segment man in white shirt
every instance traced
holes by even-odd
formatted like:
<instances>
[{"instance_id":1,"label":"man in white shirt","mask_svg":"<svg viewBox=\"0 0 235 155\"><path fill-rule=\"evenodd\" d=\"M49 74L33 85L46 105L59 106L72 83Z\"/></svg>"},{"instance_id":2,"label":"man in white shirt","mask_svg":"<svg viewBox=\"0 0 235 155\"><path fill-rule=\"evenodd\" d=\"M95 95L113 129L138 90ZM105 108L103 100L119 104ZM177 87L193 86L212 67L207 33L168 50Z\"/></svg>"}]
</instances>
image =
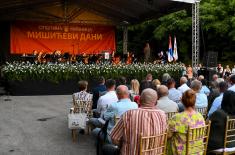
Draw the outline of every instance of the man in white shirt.
<instances>
[{"instance_id":1,"label":"man in white shirt","mask_svg":"<svg viewBox=\"0 0 235 155\"><path fill-rule=\"evenodd\" d=\"M177 103L173 101L168 98L168 89L165 85L161 85L161 87L160 85L157 91L159 99L157 102L157 103L156 107L162 110L167 113L170 112L178 112L178 105Z\"/></svg>"},{"instance_id":2,"label":"man in white shirt","mask_svg":"<svg viewBox=\"0 0 235 155\"><path fill-rule=\"evenodd\" d=\"M118 101L118 100L115 90L116 84L115 80L110 79L106 81L106 83L107 93L99 98L97 104L97 112L100 113L101 116L103 116L103 114L107 109L109 105Z\"/></svg>"},{"instance_id":3,"label":"man in white shirt","mask_svg":"<svg viewBox=\"0 0 235 155\"><path fill-rule=\"evenodd\" d=\"M235 93L235 75L231 75L230 80L231 85L232 85L228 90L234 91Z\"/></svg>"},{"instance_id":4,"label":"man in white shirt","mask_svg":"<svg viewBox=\"0 0 235 155\"><path fill-rule=\"evenodd\" d=\"M107 89L107 93L99 98L97 104L97 109L94 111L100 114L100 118L92 118L88 121L96 127L99 127L103 125L104 123L105 125L105 119L104 121L103 116L107 109L109 105L118 101L118 100L115 90L116 84L115 80L109 79L108 79L105 84Z\"/></svg>"},{"instance_id":5,"label":"man in white shirt","mask_svg":"<svg viewBox=\"0 0 235 155\"><path fill-rule=\"evenodd\" d=\"M186 91L190 89L187 84L187 78L185 77L181 77L180 80L180 85L182 86L178 87L178 89L182 94Z\"/></svg>"}]
</instances>

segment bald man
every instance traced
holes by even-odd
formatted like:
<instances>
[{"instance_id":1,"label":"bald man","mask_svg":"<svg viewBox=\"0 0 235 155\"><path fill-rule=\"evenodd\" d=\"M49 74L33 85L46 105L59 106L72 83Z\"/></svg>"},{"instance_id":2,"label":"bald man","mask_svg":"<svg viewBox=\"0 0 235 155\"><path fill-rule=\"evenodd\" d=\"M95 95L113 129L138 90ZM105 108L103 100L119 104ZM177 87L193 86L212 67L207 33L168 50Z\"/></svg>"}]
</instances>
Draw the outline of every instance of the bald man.
<instances>
[{"instance_id":1,"label":"bald man","mask_svg":"<svg viewBox=\"0 0 235 155\"><path fill-rule=\"evenodd\" d=\"M116 93L118 98L118 102L113 102L115 103L110 104L107 110L104 114L104 118L107 122L109 119L108 129L107 127L107 131L109 134L111 130L115 124L114 116L115 118L115 116L119 117L124 113L129 110L133 109L137 109L138 107L137 103L133 102L129 99L129 91L127 86L123 85L119 85L116 89Z\"/></svg>"},{"instance_id":2,"label":"bald man","mask_svg":"<svg viewBox=\"0 0 235 155\"><path fill-rule=\"evenodd\" d=\"M141 107L138 109L130 110L123 114L123 115L119 121L115 126L111 133L111 138L113 143L120 146L121 144L121 153L119 153L123 155L126 154L131 155L135 155L139 154L140 138L140 133L144 136L154 135L158 135L164 133L167 127L166 119L166 115L163 111L156 108L157 95L156 91L150 88L146 88L141 94L140 100L141 102ZM152 154L160 154L160 152L157 152L159 153L153 151Z\"/></svg>"},{"instance_id":3,"label":"bald man","mask_svg":"<svg viewBox=\"0 0 235 155\"><path fill-rule=\"evenodd\" d=\"M178 105L177 103L173 101L168 98L168 93L169 95L168 89L165 85L161 85L157 90L158 95L159 99L157 102L157 103L156 107L162 110L166 113L171 112L178 112L179 108L178 109Z\"/></svg>"}]
</instances>

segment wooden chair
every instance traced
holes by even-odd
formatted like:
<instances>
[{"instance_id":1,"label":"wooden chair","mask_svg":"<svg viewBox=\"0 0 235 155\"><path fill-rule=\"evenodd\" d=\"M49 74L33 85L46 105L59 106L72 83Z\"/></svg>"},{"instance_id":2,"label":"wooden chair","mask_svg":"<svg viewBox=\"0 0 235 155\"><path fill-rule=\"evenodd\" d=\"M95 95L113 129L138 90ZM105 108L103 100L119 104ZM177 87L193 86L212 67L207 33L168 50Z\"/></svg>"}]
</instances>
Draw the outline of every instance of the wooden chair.
<instances>
[{"instance_id":1,"label":"wooden chair","mask_svg":"<svg viewBox=\"0 0 235 155\"><path fill-rule=\"evenodd\" d=\"M235 147L230 148L229 149L228 144L235 143L235 119L230 119L228 115L227 119L225 131L224 142L224 147L222 148L211 151L212 153L219 154L227 155L230 154L235 154Z\"/></svg>"},{"instance_id":2,"label":"wooden chair","mask_svg":"<svg viewBox=\"0 0 235 155\"><path fill-rule=\"evenodd\" d=\"M196 111L202 114L202 115L206 120L207 114L207 107L202 107L204 108L196 108Z\"/></svg>"},{"instance_id":3,"label":"wooden chair","mask_svg":"<svg viewBox=\"0 0 235 155\"><path fill-rule=\"evenodd\" d=\"M92 100L73 100L73 108L70 108L70 113L86 113L88 118L91 118L93 113L92 112ZM76 142L77 138L77 129L72 129L72 136L73 142ZM87 133L91 132L89 130L89 126L86 127L86 131Z\"/></svg>"},{"instance_id":4,"label":"wooden chair","mask_svg":"<svg viewBox=\"0 0 235 155\"><path fill-rule=\"evenodd\" d=\"M115 114L114 119L115 124L117 124L117 123L120 119L120 117L116 115Z\"/></svg>"},{"instance_id":5,"label":"wooden chair","mask_svg":"<svg viewBox=\"0 0 235 155\"><path fill-rule=\"evenodd\" d=\"M147 137L142 136L142 134L141 133L140 140L140 155L144 155L146 153L152 152L154 154L160 155L164 155L166 154L167 142L167 129L164 133L154 136L145 136Z\"/></svg>"},{"instance_id":6,"label":"wooden chair","mask_svg":"<svg viewBox=\"0 0 235 155\"><path fill-rule=\"evenodd\" d=\"M167 118L167 120L171 119L174 115L178 113L179 112L168 112L167 114L166 112Z\"/></svg>"},{"instance_id":7,"label":"wooden chair","mask_svg":"<svg viewBox=\"0 0 235 155\"><path fill-rule=\"evenodd\" d=\"M204 153L202 154L206 155L208 140L209 139L210 127L211 122L209 121L206 125L202 127L192 128L188 127L188 130L186 138L186 155L195 155L200 153ZM192 144L193 143L195 144Z\"/></svg>"}]
</instances>

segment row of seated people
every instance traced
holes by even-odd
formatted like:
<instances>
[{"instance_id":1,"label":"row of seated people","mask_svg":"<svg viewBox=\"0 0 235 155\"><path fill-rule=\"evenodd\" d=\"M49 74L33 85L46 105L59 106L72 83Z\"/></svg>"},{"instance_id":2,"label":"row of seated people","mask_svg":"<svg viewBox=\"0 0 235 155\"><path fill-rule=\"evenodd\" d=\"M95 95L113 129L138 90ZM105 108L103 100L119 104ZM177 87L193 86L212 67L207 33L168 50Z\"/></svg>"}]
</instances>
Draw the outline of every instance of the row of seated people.
<instances>
[{"instance_id":1,"label":"row of seated people","mask_svg":"<svg viewBox=\"0 0 235 155\"><path fill-rule=\"evenodd\" d=\"M166 83L167 87L163 85L158 86L157 91L150 89L142 89L147 86L148 81L152 81L150 75L147 75L146 80L142 81L140 87L142 87L140 101L139 99L140 107L138 110L138 104L134 102L131 94L137 90L133 87L138 87L138 82L136 80L132 80L130 91L127 86L123 85L118 86L115 91L116 84L114 80L107 80L104 85L104 78L101 78L99 86L94 89L93 94L93 100L97 99L97 108L93 112L100 114L98 118L91 118L89 122L96 127L93 132L97 137L101 130L101 128L108 120L107 135L107 142L113 144L118 144L123 143L121 150L122 154L136 154L139 150L138 145L139 141L138 136L141 132L144 135L153 135L161 132L167 128L167 125L165 113L172 112L183 111L168 121L168 129L171 136L171 144L169 153L176 154L184 154L185 150L185 135L188 125L193 127L205 125L205 121L201 114L195 111L195 107L207 107L208 102L207 99L206 94L201 95L200 91L202 86L201 82L198 80L191 81L191 89L186 87L187 80L184 76L180 80L181 85L177 91L182 93L178 95L181 98L177 98L174 80L170 77ZM209 118L212 122L212 128L208 146L209 150L219 148L223 146L223 137L225 130L226 115L234 115L235 111L233 104L235 101L234 96L235 96L233 91L225 91L227 85L223 83L220 86L221 93L225 92L221 100L221 104ZM83 87L79 93L76 93L77 99L87 99L87 96L91 99L92 95L86 95L87 82L82 81L78 84ZM121 118L114 128L115 123L114 116L116 115ZM235 78L231 77L232 86L231 90L234 86ZM200 98L207 100L205 103ZM104 95L99 92L106 92ZM173 89L175 92L171 93Z\"/></svg>"}]
</instances>

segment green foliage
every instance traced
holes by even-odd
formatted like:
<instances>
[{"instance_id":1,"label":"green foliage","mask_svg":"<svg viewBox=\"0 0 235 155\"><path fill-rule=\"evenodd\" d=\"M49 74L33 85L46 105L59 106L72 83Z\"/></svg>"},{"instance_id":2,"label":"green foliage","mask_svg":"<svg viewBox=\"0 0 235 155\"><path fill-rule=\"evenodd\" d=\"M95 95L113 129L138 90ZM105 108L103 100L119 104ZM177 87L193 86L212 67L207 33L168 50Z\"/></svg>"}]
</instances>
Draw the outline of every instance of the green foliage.
<instances>
[{"instance_id":1,"label":"green foliage","mask_svg":"<svg viewBox=\"0 0 235 155\"><path fill-rule=\"evenodd\" d=\"M178 50L179 55L182 62L190 60L191 55L192 35L192 17L191 6L189 8L163 16L158 19L149 20L129 28L129 46L130 50L138 51L139 54L143 49L143 44L147 41L151 43L152 47L158 52L162 50L166 51L168 48L168 36L173 35L177 36ZM235 56L231 54L230 57L222 58L224 56L229 55L229 53L235 53L235 0L203 0L200 4L200 25L201 27L200 31L201 41L201 60L205 52L210 51L215 51L219 52L219 61L235 60Z\"/></svg>"},{"instance_id":2,"label":"green foliage","mask_svg":"<svg viewBox=\"0 0 235 155\"><path fill-rule=\"evenodd\" d=\"M181 10L183 11L180 11L164 16L160 18L159 19L159 26L155 28L154 33L155 38L159 40L163 38L167 34L171 34L169 33L179 31L183 32L187 32L190 28L192 21L191 17L188 17L187 14L186 10Z\"/></svg>"}]
</instances>

